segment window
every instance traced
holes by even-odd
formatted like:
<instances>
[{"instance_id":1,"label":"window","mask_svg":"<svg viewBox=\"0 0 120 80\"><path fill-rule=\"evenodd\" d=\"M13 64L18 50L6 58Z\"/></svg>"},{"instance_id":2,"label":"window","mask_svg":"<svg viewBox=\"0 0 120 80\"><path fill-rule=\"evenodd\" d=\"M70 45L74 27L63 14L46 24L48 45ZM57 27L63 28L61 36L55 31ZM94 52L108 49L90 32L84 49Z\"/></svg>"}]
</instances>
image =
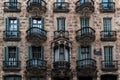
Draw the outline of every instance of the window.
<instances>
[{"instance_id":1,"label":"window","mask_svg":"<svg viewBox=\"0 0 120 80\"><path fill-rule=\"evenodd\" d=\"M43 58L44 51L42 50L44 50L43 46L36 47L32 46L30 46L29 49L29 60L31 60L29 65L34 66L38 65L36 66L40 65L39 66L43 65L43 60L42 62Z\"/></svg>"},{"instance_id":2,"label":"window","mask_svg":"<svg viewBox=\"0 0 120 80\"><path fill-rule=\"evenodd\" d=\"M19 48L17 47L5 47L5 66L18 66L18 58Z\"/></svg>"},{"instance_id":3,"label":"window","mask_svg":"<svg viewBox=\"0 0 120 80\"><path fill-rule=\"evenodd\" d=\"M65 2L65 0L56 0L56 2Z\"/></svg>"},{"instance_id":4,"label":"window","mask_svg":"<svg viewBox=\"0 0 120 80\"><path fill-rule=\"evenodd\" d=\"M15 9L16 8L17 10L17 2L19 1L15 0L9 0L10 3L9 8L11 9Z\"/></svg>"},{"instance_id":5,"label":"window","mask_svg":"<svg viewBox=\"0 0 120 80\"><path fill-rule=\"evenodd\" d=\"M6 37L8 37L15 38L19 36L18 32L19 30L19 19L17 18L6 18Z\"/></svg>"},{"instance_id":6,"label":"window","mask_svg":"<svg viewBox=\"0 0 120 80\"><path fill-rule=\"evenodd\" d=\"M77 64L81 66L81 67L85 65L89 65L90 64L91 65L92 64L91 59L92 58L91 55L91 47L89 46L83 47L85 46L80 46L79 49L78 53L80 62Z\"/></svg>"},{"instance_id":7,"label":"window","mask_svg":"<svg viewBox=\"0 0 120 80\"><path fill-rule=\"evenodd\" d=\"M13 75L8 75L10 76L6 76L5 75L4 80L21 80L21 76Z\"/></svg>"},{"instance_id":8,"label":"window","mask_svg":"<svg viewBox=\"0 0 120 80\"><path fill-rule=\"evenodd\" d=\"M42 18L30 18L29 21L30 19L29 24L30 22L30 27L36 27L42 29L44 28L44 19Z\"/></svg>"},{"instance_id":9,"label":"window","mask_svg":"<svg viewBox=\"0 0 120 80\"><path fill-rule=\"evenodd\" d=\"M103 18L103 21L104 31L111 31L111 22L112 18Z\"/></svg>"},{"instance_id":10,"label":"window","mask_svg":"<svg viewBox=\"0 0 120 80\"><path fill-rule=\"evenodd\" d=\"M102 6L103 9L113 9L114 8L114 4L113 3L112 4L113 0L102 0L103 3Z\"/></svg>"},{"instance_id":11,"label":"window","mask_svg":"<svg viewBox=\"0 0 120 80\"><path fill-rule=\"evenodd\" d=\"M69 47L62 44L59 46L55 46L54 49L54 61L69 61Z\"/></svg>"},{"instance_id":12,"label":"window","mask_svg":"<svg viewBox=\"0 0 120 80\"><path fill-rule=\"evenodd\" d=\"M39 77L31 77L30 80L45 80L45 78Z\"/></svg>"},{"instance_id":13,"label":"window","mask_svg":"<svg viewBox=\"0 0 120 80\"><path fill-rule=\"evenodd\" d=\"M33 33L34 35L34 33L42 35L45 34L43 30L44 28L44 19L42 18L30 18L29 21L30 26L31 30L30 28L30 33Z\"/></svg>"},{"instance_id":14,"label":"window","mask_svg":"<svg viewBox=\"0 0 120 80\"><path fill-rule=\"evenodd\" d=\"M80 18L80 20L81 28L85 27L89 27L89 18Z\"/></svg>"},{"instance_id":15,"label":"window","mask_svg":"<svg viewBox=\"0 0 120 80\"><path fill-rule=\"evenodd\" d=\"M113 54L113 46L104 46L104 60L108 62L109 62L113 61L113 56L112 58Z\"/></svg>"},{"instance_id":16,"label":"window","mask_svg":"<svg viewBox=\"0 0 120 80\"><path fill-rule=\"evenodd\" d=\"M102 2L113 2L113 0L102 0Z\"/></svg>"},{"instance_id":17,"label":"window","mask_svg":"<svg viewBox=\"0 0 120 80\"><path fill-rule=\"evenodd\" d=\"M104 67L113 67L111 68L115 67L115 64L113 62L113 56L112 58L113 54L113 46L104 46Z\"/></svg>"},{"instance_id":18,"label":"window","mask_svg":"<svg viewBox=\"0 0 120 80\"><path fill-rule=\"evenodd\" d=\"M104 32L104 37L108 38L106 37L112 37L111 30L112 32L111 25L111 18L103 18L103 22Z\"/></svg>"},{"instance_id":19,"label":"window","mask_svg":"<svg viewBox=\"0 0 120 80\"><path fill-rule=\"evenodd\" d=\"M60 30L65 30L65 18L57 18L57 28L58 32Z\"/></svg>"},{"instance_id":20,"label":"window","mask_svg":"<svg viewBox=\"0 0 120 80\"><path fill-rule=\"evenodd\" d=\"M90 30L86 27L89 27L89 18L80 18L80 23L82 30L81 31L81 35L88 34L90 33Z\"/></svg>"},{"instance_id":21,"label":"window","mask_svg":"<svg viewBox=\"0 0 120 80\"><path fill-rule=\"evenodd\" d=\"M90 58L91 58L91 47L89 46L85 46L87 47L80 46L79 49L79 60Z\"/></svg>"},{"instance_id":22,"label":"window","mask_svg":"<svg viewBox=\"0 0 120 80\"><path fill-rule=\"evenodd\" d=\"M43 53L43 47L41 46L37 47L31 46L29 48L29 58L32 59L43 59L43 55L44 51Z\"/></svg>"}]
</instances>

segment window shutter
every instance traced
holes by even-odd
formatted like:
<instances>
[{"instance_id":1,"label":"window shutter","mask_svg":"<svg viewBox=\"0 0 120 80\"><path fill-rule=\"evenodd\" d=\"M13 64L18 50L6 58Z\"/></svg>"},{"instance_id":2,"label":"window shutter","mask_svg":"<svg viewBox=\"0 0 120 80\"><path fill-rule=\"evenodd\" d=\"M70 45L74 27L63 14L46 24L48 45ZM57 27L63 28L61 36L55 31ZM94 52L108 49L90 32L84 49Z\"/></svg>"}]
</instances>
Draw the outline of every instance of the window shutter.
<instances>
[{"instance_id":1,"label":"window shutter","mask_svg":"<svg viewBox=\"0 0 120 80\"><path fill-rule=\"evenodd\" d=\"M29 52L28 50L29 54L29 59L30 59L34 58L32 56L32 46L29 46L29 50L28 48Z\"/></svg>"},{"instance_id":2,"label":"window shutter","mask_svg":"<svg viewBox=\"0 0 120 80\"><path fill-rule=\"evenodd\" d=\"M7 16L6 21L6 30L9 30L9 18Z\"/></svg>"},{"instance_id":3,"label":"window shutter","mask_svg":"<svg viewBox=\"0 0 120 80\"><path fill-rule=\"evenodd\" d=\"M78 58L80 61L81 57L81 47L79 45L78 50Z\"/></svg>"},{"instance_id":4,"label":"window shutter","mask_svg":"<svg viewBox=\"0 0 120 80\"><path fill-rule=\"evenodd\" d=\"M44 29L44 18L40 18L42 19L42 29Z\"/></svg>"},{"instance_id":5,"label":"window shutter","mask_svg":"<svg viewBox=\"0 0 120 80\"><path fill-rule=\"evenodd\" d=\"M41 59L44 60L44 48L45 47L41 46L41 55L42 55Z\"/></svg>"},{"instance_id":6,"label":"window shutter","mask_svg":"<svg viewBox=\"0 0 120 80\"><path fill-rule=\"evenodd\" d=\"M88 53L89 57L87 58L91 58L92 53L91 48L91 46L88 47L89 51L89 55Z\"/></svg>"},{"instance_id":7,"label":"window shutter","mask_svg":"<svg viewBox=\"0 0 120 80\"><path fill-rule=\"evenodd\" d=\"M8 61L8 47L5 47L5 61Z\"/></svg>"},{"instance_id":8,"label":"window shutter","mask_svg":"<svg viewBox=\"0 0 120 80\"><path fill-rule=\"evenodd\" d=\"M17 18L17 29L19 32L20 23L19 18Z\"/></svg>"},{"instance_id":9,"label":"window shutter","mask_svg":"<svg viewBox=\"0 0 120 80\"><path fill-rule=\"evenodd\" d=\"M32 18L31 16L29 19L29 28L32 27L33 23Z\"/></svg>"},{"instance_id":10,"label":"window shutter","mask_svg":"<svg viewBox=\"0 0 120 80\"><path fill-rule=\"evenodd\" d=\"M62 30L65 30L65 18L63 18L62 21Z\"/></svg>"},{"instance_id":11,"label":"window shutter","mask_svg":"<svg viewBox=\"0 0 120 80\"><path fill-rule=\"evenodd\" d=\"M16 47L16 59L19 60L19 47Z\"/></svg>"}]
</instances>

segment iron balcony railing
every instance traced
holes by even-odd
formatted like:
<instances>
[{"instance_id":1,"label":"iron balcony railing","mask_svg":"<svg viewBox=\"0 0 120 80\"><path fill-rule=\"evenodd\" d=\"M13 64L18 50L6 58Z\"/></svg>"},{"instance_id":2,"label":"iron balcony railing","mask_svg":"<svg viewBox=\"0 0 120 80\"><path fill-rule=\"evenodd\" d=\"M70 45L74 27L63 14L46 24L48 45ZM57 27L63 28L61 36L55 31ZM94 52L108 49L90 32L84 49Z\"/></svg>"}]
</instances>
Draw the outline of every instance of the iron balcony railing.
<instances>
[{"instance_id":1,"label":"iron balcony railing","mask_svg":"<svg viewBox=\"0 0 120 80\"><path fill-rule=\"evenodd\" d=\"M88 58L86 59L78 60L77 63L77 69L84 69L88 68L92 69L96 69L96 61L94 59Z\"/></svg>"},{"instance_id":2,"label":"iron balcony railing","mask_svg":"<svg viewBox=\"0 0 120 80\"><path fill-rule=\"evenodd\" d=\"M20 40L20 31L13 31L7 30L3 32L3 39L6 40Z\"/></svg>"},{"instance_id":3,"label":"iron balcony railing","mask_svg":"<svg viewBox=\"0 0 120 80\"><path fill-rule=\"evenodd\" d=\"M116 31L101 31L101 40L104 41L116 41L117 40L117 36Z\"/></svg>"},{"instance_id":4,"label":"iron balcony railing","mask_svg":"<svg viewBox=\"0 0 120 80\"><path fill-rule=\"evenodd\" d=\"M112 70L118 70L118 61L101 61L101 64L102 70L109 70L107 71Z\"/></svg>"},{"instance_id":5,"label":"iron balcony railing","mask_svg":"<svg viewBox=\"0 0 120 80\"><path fill-rule=\"evenodd\" d=\"M68 61L55 61L53 64L54 69L70 69L70 62Z\"/></svg>"},{"instance_id":6,"label":"iron balcony railing","mask_svg":"<svg viewBox=\"0 0 120 80\"><path fill-rule=\"evenodd\" d=\"M27 35L30 35L28 36L33 35L38 35L44 37L46 37L46 33L48 32L43 29L36 27L32 27L27 30Z\"/></svg>"},{"instance_id":7,"label":"iron balcony railing","mask_svg":"<svg viewBox=\"0 0 120 80\"><path fill-rule=\"evenodd\" d=\"M33 6L40 8L41 11L42 9L45 13L46 9L46 7L47 3L43 0L28 0L27 3L28 8L27 6L28 13L30 11L32 7L35 7ZM35 8L33 8L33 9L34 9Z\"/></svg>"},{"instance_id":8,"label":"iron balcony railing","mask_svg":"<svg viewBox=\"0 0 120 80\"><path fill-rule=\"evenodd\" d=\"M100 11L103 12L115 12L115 2L102 2L100 5Z\"/></svg>"},{"instance_id":9,"label":"iron balcony railing","mask_svg":"<svg viewBox=\"0 0 120 80\"><path fill-rule=\"evenodd\" d=\"M87 7L88 9L89 7L89 11L90 9L93 13L94 11L94 1L92 0L87 0L81 1L79 0L75 3L76 7L76 12L80 12L81 11L85 8Z\"/></svg>"},{"instance_id":10,"label":"iron balcony railing","mask_svg":"<svg viewBox=\"0 0 120 80\"><path fill-rule=\"evenodd\" d=\"M6 70L12 70L14 69L19 70L20 69L21 63L20 61L3 61L3 69Z\"/></svg>"},{"instance_id":11,"label":"iron balcony railing","mask_svg":"<svg viewBox=\"0 0 120 80\"><path fill-rule=\"evenodd\" d=\"M4 11L8 12L6 11L12 11L17 12L21 11L21 3L19 2L4 2Z\"/></svg>"},{"instance_id":12,"label":"iron balcony railing","mask_svg":"<svg viewBox=\"0 0 120 80\"><path fill-rule=\"evenodd\" d=\"M61 30L59 31L54 31L54 39L63 38L69 39L69 32L67 31Z\"/></svg>"},{"instance_id":13,"label":"iron balcony railing","mask_svg":"<svg viewBox=\"0 0 120 80\"><path fill-rule=\"evenodd\" d=\"M95 39L95 30L90 27L84 27L76 31L76 40L80 42L87 42L85 41L89 42L89 43L94 41Z\"/></svg>"},{"instance_id":14,"label":"iron balcony railing","mask_svg":"<svg viewBox=\"0 0 120 80\"><path fill-rule=\"evenodd\" d=\"M37 59L30 59L26 62L27 64L27 68L46 68L46 66L47 62L45 60Z\"/></svg>"},{"instance_id":15,"label":"iron balcony railing","mask_svg":"<svg viewBox=\"0 0 120 80\"><path fill-rule=\"evenodd\" d=\"M52 5L54 6L53 9L54 12L69 12L69 3L67 2L56 2Z\"/></svg>"}]
</instances>

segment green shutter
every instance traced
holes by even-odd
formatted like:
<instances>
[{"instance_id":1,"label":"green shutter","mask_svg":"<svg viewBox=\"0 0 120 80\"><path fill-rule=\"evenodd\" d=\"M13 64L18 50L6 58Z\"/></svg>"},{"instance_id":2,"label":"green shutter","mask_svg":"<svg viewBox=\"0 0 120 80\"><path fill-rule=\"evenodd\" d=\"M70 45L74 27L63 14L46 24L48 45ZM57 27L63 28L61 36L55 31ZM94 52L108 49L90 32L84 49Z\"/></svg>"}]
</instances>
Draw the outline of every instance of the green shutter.
<instances>
[{"instance_id":1,"label":"green shutter","mask_svg":"<svg viewBox=\"0 0 120 80\"><path fill-rule=\"evenodd\" d=\"M80 61L81 57L81 47L79 45L78 50L78 58Z\"/></svg>"},{"instance_id":2,"label":"green shutter","mask_svg":"<svg viewBox=\"0 0 120 80\"><path fill-rule=\"evenodd\" d=\"M34 58L32 56L32 46L29 46L28 53L29 51L29 59L30 59Z\"/></svg>"},{"instance_id":3,"label":"green shutter","mask_svg":"<svg viewBox=\"0 0 120 80\"><path fill-rule=\"evenodd\" d=\"M32 20L32 17L30 17L29 20L29 28L32 27L32 22L33 24Z\"/></svg>"},{"instance_id":4,"label":"green shutter","mask_svg":"<svg viewBox=\"0 0 120 80\"><path fill-rule=\"evenodd\" d=\"M6 21L6 30L9 30L9 18L7 16Z\"/></svg>"},{"instance_id":5,"label":"green shutter","mask_svg":"<svg viewBox=\"0 0 120 80\"><path fill-rule=\"evenodd\" d=\"M42 19L42 29L44 29L44 18L40 18Z\"/></svg>"},{"instance_id":6,"label":"green shutter","mask_svg":"<svg viewBox=\"0 0 120 80\"><path fill-rule=\"evenodd\" d=\"M17 29L19 32L20 23L19 18L17 18Z\"/></svg>"},{"instance_id":7,"label":"green shutter","mask_svg":"<svg viewBox=\"0 0 120 80\"><path fill-rule=\"evenodd\" d=\"M5 61L9 60L8 59L8 47L3 48L5 49Z\"/></svg>"},{"instance_id":8,"label":"green shutter","mask_svg":"<svg viewBox=\"0 0 120 80\"><path fill-rule=\"evenodd\" d=\"M44 60L44 48L45 47L41 46L41 50L42 60Z\"/></svg>"},{"instance_id":9,"label":"green shutter","mask_svg":"<svg viewBox=\"0 0 120 80\"><path fill-rule=\"evenodd\" d=\"M19 60L19 47L16 47L16 59Z\"/></svg>"},{"instance_id":10,"label":"green shutter","mask_svg":"<svg viewBox=\"0 0 120 80\"><path fill-rule=\"evenodd\" d=\"M62 25L62 30L65 30L65 19L64 17L62 21L64 22L62 22L63 26Z\"/></svg>"},{"instance_id":11,"label":"green shutter","mask_svg":"<svg viewBox=\"0 0 120 80\"><path fill-rule=\"evenodd\" d=\"M89 46L89 57L90 59L92 54L91 47L92 46Z\"/></svg>"}]
</instances>

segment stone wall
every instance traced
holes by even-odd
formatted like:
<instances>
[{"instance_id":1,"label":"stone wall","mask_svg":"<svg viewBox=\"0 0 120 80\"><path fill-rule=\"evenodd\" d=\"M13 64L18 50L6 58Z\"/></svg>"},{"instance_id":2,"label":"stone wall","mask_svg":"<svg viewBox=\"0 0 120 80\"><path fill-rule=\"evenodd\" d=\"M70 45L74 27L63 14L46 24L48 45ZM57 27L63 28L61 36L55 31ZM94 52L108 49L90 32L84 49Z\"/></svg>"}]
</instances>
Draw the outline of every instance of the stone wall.
<instances>
[{"instance_id":1,"label":"stone wall","mask_svg":"<svg viewBox=\"0 0 120 80\"><path fill-rule=\"evenodd\" d=\"M4 12L4 2L9 0L0 0L0 80L3 80L3 75L10 74L18 74L22 76L24 78L21 80L25 80L25 73L24 73L26 66L26 62L28 58L28 46L29 46L32 44L28 42L27 41L25 37L26 37L26 30L28 29L29 25L29 17L32 15L26 11L27 4L26 6L27 0L19 0L21 3L21 12L19 13L14 12L12 13L8 12ZM100 67L101 67L100 63L102 63L99 61L103 60L104 56L103 46L111 45L114 46L113 54L114 60L119 60L120 54L119 55L120 51L120 0L114 0L115 2L115 13L101 13L99 10L99 4L102 2L99 0L94 0L95 4L95 9L94 13L91 14L90 19L90 25L96 32L96 38L95 42L92 43L92 56L95 60L96 58L98 69L98 75L104 74L104 72L102 72ZM72 48L70 56L71 58L71 69L73 69L73 71L76 67L76 60L78 60L78 46L80 45L75 39L76 34L75 33L76 30L80 29L80 14L75 12L75 2L78 0L68 0L70 5L70 12L68 13L54 13L53 10L53 4L54 0L46 0L47 4L47 11L46 13L41 15L42 16L45 18L45 30L47 30L47 40L46 42L42 44L45 48L44 56L45 60L47 60L48 69L52 69L53 53L51 49L51 43L53 39L53 31L55 31L57 27L56 18L59 17L66 17L66 28L69 32L70 36L69 37L72 42ZM7 46L18 46L20 49L20 57L22 71L14 73L12 72L4 72L2 68L3 67L4 53L4 47ZM17 42L11 42L9 41L7 42L3 40L3 32L5 29L5 18L7 17L17 17L21 20L20 21L21 41ZM106 17L112 17L112 30L118 31L117 32L117 41L113 42L102 42L100 39L100 31L104 30L103 29L103 18ZM94 55L94 49L98 49L99 51L100 47L102 50L102 55ZM108 73L109 74L119 74L120 72L120 70L116 71L118 72Z\"/></svg>"}]
</instances>

